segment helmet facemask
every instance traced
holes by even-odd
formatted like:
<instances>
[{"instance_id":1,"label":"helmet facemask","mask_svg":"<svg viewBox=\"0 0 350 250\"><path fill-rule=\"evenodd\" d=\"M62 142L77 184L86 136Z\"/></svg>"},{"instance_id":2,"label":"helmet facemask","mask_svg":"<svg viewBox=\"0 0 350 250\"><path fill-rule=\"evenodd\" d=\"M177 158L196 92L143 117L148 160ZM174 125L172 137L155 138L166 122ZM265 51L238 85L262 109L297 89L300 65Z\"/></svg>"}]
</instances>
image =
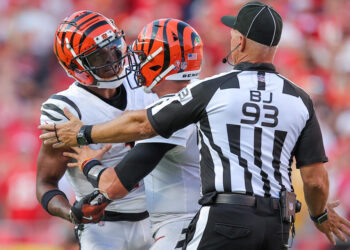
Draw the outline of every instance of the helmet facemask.
<instances>
[{"instance_id":1,"label":"helmet facemask","mask_svg":"<svg viewBox=\"0 0 350 250\"><path fill-rule=\"evenodd\" d=\"M143 76L142 72L142 68L148 63L150 62L160 54L164 51L163 47L159 47L157 50L147 56L146 55L143 51L139 51L135 50L132 51L132 59L130 65L130 70L135 72L134 77L137 84L137 87L141 87L141 85L146 93L151 93L152 88L158 84L169 72L175 68L174 65L171 65L161 73L155 77L155 78L149 86L145 86L146 80L145 76ZM155 65L151 68L155 71L156 71L162 67L159 65ZM134 48L135 46L135 41L133 46Z\"/></svg>"},{"instance_id":2,"label":"helmet facemask","mask_svg":"<svg viewBox=\"0 0 350 250\"><path fill-rule=\"evenodd\" d=\"M115 33L111 30L109 30L104 34L94 38L96 45L83 52L78 55L74 55L74 50L70 48L70 50L74 57L71 62L71 65L81 65L84 70L80 70L78 67L73 70L80 74L88 73L93 79L93 84L87 86L102 88L115 88L122 84L125 78L130 72L127 73L124 68L126 60L130 61L130 52L124 40L124 33L122 30ZM102 35L108 35L108 37L103 40Z\"/></svg>"},{"instance_id":3,"label":"helmet facemask","mask_svg":"<svg viewBox=\"0 0 350 250\"><path fill-rule=\"evenodd\" d=\"M83 10L76 12L62 20L55 33L54 46L54 52L59 62L66 71L68 75L80 83L86 86L91 86L101 88L116 88L121 84L130 72L125 69L125 65L130 59L130 51L125 43L124 36L124 32L116 27L113 20L106 17L96 12Z\"/></svg>"}]
</instances>

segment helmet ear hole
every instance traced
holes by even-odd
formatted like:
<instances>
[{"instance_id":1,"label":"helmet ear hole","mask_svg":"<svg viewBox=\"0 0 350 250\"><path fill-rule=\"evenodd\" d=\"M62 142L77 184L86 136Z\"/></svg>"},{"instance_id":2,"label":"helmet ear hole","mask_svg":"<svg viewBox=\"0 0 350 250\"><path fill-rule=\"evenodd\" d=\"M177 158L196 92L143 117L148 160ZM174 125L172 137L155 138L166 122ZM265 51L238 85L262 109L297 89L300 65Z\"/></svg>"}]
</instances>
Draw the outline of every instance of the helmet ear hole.
<instances>
[{"instance_id":1,"label":"helmet ear hole","mask_svg":"<svg viewBox=\"0 0 350 250\"><path fill-rule=\"evenodd\" d=\"M76 71L74 70L78 68L78 67L75 63L71 62L70 63L69 68L74 71Z\"/></svg>"},{"instance_id":2,"label":"helmet ear hole","mask_svg":"<svg viewBox=\"0 0 350 250\"><path fill-rule=\"evenodd\" d=\"M151 67L150 66L150 70L156 71L160 69L162 67L160 65L156 65Z\"/></svg>"},{"instance_id":3,"label":"helmet ear hole","mask_svg":"<svg viewBox=\"0 0 350 250\"><path fill-rule=\"evenodd\" d=\"M142 51L139 55L139 59L142 63L143 62L145 61L147 57L145 53L143 52Z\"/></svg>"}]
</instances>

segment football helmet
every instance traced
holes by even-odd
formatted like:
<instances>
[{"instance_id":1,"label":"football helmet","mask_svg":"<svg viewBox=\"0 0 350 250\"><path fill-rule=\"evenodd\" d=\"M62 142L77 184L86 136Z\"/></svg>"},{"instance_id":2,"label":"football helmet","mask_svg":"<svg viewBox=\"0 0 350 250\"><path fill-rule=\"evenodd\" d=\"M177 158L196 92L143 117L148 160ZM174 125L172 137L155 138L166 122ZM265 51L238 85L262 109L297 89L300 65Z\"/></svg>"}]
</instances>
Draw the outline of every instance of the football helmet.
<instances>
[{"instance_id":1,"label":"football helmet","mask_svg":"<svg viewBox=\"0 0 350 250\"><path fill-rule=\"evenodd\" d=\"M127 74L124 68L126 61L130 54L124 39L124 32L116 27L113 21L96 12L90 11L78 11L67 17L61 22L56 32L54 42L54 52L63 68L66 70L67 74L75 79L83 85L102 88L115 88L121 85Z\"/></svg>"},{"instance_id":2,"label":"football helmet","mask_svg":"<svg viewBox=\"0 0 350 250\"><path fill-rule=\"evenodd\" d=\"M188 24L182 21L175 19L158 19L146 25L139 34L137 39L133 44L133 61L131 68L135 73L136 82L144 87L145 92L150 92L153 87L159 84L163 80L189 80L198 77L200 72L203 54L203 45L200 37L196 31Z\"/></svg>"}]
</instances>

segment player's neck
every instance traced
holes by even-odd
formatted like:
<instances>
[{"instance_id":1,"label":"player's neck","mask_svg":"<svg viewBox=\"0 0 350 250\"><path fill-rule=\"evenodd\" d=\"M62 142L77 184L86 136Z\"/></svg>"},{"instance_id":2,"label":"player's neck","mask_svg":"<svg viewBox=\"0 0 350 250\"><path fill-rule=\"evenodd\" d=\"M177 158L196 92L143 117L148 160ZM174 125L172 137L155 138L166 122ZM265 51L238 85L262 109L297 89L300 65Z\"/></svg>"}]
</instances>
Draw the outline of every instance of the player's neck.
<instances>
[{"instance_id":1,"label":"player's neck","mask_svg":"<svg viewBox=\"0 0 350 250\"><path fill-rule=\"evenodd\" d=\"M103 97L107 99L109 99L115 95L117 91L117 88L109 89L105 89L93 87L89 87L90 90L98 95Z\"/></svg>"},{"instance_id":2,"label":"player's neck","mask_svg":"<svg viewBox=\"0 0 350 250\"><path fill-rule=\"evenodd\" d=\"M178 92L185 87L191 82L189 81L178 81L166 80L162 82L157 86L156 86L151 90L155 93L160 97L164 96L164 95L176 93Z\"/></svg>"}]
</instances>

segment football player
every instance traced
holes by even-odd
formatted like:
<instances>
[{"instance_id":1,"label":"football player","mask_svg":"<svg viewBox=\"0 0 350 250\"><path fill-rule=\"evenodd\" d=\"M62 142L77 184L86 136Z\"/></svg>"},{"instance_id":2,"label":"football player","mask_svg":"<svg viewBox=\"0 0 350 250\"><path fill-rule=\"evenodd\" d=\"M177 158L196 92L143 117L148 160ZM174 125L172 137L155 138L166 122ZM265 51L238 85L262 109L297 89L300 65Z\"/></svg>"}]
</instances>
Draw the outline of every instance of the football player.
<instances>
[{"instance_id":1,"label":"football player","mask_svg":"<svg viewBox=\"0 0 350 250\"><path fill-rule=\"evenodd\" d=\"M139 181L147 175L145 182L147 198L147 207L151 217L153 237L155 241L150 249L155 250L182 249L188 225L199 208L198 201L200 197L199 152L197 145L197 130L195 125L190 125L174 133L168 140L160 136L137 142L136 146L132 149L114 169L106 169L98 165L105 165L98 161L105 151L101 150L94 151L89 148L75 148L76 153L63 153L73 158L78 162L67 165L73 167L82 167L89 180L97 186L99 178L98 186L101 192L111 199L120 198L132 190ZM160 98L154 105L161 106L167 102L169 98L182 89L193 79L198 77L202 60L202 42L197 32L189 25L184 22L174 19L158 19L145 26L134 43L133 48L139 59L139 63L133 63L132 68L137 71L135 76L146 92L155 92ZM122 184L114 182L117 175ZM182 97L186 98L185 92Z\"/></svg>"},{"instance_id":2,"label":"football player","mask_svg":"<svg viewBox=\"0 0 350 250\"><path fill-rule=\"evenodd\" d=\"M54 51L60 64L75 81L68 89L53 95L41 105L41 124L57 124L67 121L67 117L62 113L65 107L86 123L91 124L103 122L119 117L123 112L142 108L158 99L155 94L146 94L140 89L131 90L132 82L131 72L126 69L131 54L124 40L124 32L116 27L113 21L98 13L90 11L79 11L64 19L60 24L56 32L54 40ZM63 150L55 150L51 147L42 144L37 163L37 197L46 211L52 215L61 217L79 226L77 228L81 249L149 249L152 242L149 216L146 207L144 184L141 178L125 198L108 203L104 200L98 199L98 193L92 192L94 188L80 171L72 168L66 169L69 158L62 155ZM106 152L101 160L106 167L113 167L118 164L131 148L132 143L116 143L109 146L100 143L89 146L94 149L101 149ZM64 193L58 189L58 182L65 173L75 192L77 203L71 206ZM84 137L85 131L81 130L81 143L90 143L90 139ZM102 219L101 223L81 224L82 223L97 222Z\"/></svg>"}]
</instances>

